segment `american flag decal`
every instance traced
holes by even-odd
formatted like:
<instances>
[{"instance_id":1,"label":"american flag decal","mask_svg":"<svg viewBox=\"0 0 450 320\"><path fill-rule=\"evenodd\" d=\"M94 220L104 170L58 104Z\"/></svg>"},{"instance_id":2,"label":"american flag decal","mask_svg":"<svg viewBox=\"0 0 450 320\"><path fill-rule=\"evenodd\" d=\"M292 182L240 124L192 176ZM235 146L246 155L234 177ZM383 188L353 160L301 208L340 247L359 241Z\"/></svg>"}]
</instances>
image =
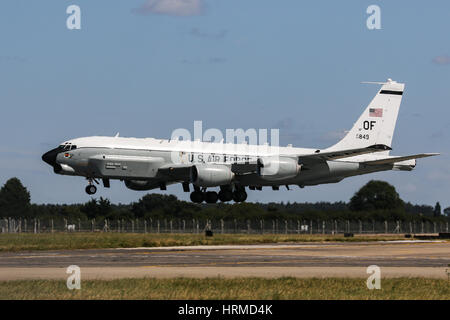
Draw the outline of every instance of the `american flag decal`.
<instances>
[{"instance_id":1,"label":"american flag decal","mask_svg":"<svg viewBox=\"0 0 450 320\"><path fill-rule=\"evenodd\" d=\"M382 117L383 111L383 109L381 108L370 108L369 111L369 116L372 117Z\"/></svg>"}]
</instances>

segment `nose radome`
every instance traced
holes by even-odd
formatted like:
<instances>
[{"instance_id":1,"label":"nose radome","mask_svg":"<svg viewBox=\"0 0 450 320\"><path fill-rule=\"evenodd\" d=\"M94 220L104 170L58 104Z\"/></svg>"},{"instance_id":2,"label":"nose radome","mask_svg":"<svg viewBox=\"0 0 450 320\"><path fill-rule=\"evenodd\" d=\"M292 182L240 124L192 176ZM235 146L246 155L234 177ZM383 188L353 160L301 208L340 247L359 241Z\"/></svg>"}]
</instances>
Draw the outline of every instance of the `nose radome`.
<instances>
[{"instance_id":1,"label":"nose radome","mask_svg":"<svg viewBox=\"0 0 450 320\"><path fill-rule=\"evenodd\" d=\"M52 166L54 166L58 163L56 163L57 154L58 154L60 150L59 151L58 147L47 152L42 155L42 160L48 164Z\"/></svg>"}]
</instances>

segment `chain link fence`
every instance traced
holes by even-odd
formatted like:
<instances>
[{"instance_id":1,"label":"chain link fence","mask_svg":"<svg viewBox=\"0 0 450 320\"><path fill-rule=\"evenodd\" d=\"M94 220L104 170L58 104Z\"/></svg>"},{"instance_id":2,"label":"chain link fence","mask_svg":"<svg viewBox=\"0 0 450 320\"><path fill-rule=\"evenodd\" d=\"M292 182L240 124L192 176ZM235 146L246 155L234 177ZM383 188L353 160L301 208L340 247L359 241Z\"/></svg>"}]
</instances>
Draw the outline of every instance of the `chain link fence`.
<instances>
[{"instance_id":1,"label":"chain link fence","mask_svg":"<svg viewBox=\"0 0 450 320\"><path fill-rule=\"evenodd\" d=\"M105 232L128 233L185 233L198 234L210 230L218 234L340 234L344 233L363 234L399 234L403 233L418 234L430 234L442 232L448 232L448 222L410 221L370 221L338 220L287 220L277 219L269 220L265 219L241 220L210 220L188 219L166 219L100 220L36 219L22 219L2 218L0 222L0 233L41 233L64 232Z\"/></svg>"}]
</instances>

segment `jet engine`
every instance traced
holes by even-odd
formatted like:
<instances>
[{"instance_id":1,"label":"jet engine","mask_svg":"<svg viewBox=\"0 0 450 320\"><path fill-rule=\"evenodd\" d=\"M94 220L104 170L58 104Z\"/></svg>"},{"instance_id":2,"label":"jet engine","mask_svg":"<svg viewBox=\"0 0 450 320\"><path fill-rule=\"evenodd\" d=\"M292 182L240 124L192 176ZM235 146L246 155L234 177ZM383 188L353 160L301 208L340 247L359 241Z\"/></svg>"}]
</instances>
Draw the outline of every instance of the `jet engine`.
<instances>
[{"instance_id":1,"label":"jet engine","mask_svg":"<svg viewBox=\"0 0 450 320\"><path fill-rule=\"evenodd\" d=\"M234 173L232 172L230 167L223 165L196 165L192 167L191 174L191 180L194 185L201 187L212 187L230 184L234 177Z\"/></svg>"},{"instance_id":2,"label":"jet engine","mask_svg":"<svg viewBox=\"0 0 450 320\"><path fill-rule=\"evenodd\" d=\"M266 157L262 158L259 158L257 164L257 172L260 177L265 180L270 181L274 181L287 179L295 177L300 171L301 167L296 159L287 157Z\"/></svg>"}]
</instances>

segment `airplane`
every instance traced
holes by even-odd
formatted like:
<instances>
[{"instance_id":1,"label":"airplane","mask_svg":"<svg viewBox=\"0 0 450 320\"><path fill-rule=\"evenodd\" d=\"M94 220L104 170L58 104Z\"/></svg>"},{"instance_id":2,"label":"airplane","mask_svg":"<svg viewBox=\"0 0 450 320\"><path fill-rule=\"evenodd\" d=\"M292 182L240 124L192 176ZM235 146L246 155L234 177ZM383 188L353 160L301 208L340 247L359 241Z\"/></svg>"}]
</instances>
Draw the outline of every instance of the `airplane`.
<instances>
[{"instance_id":1,"label":"airplane","mask_svg":"<svg viewBox=\"0 0 450 320\"><path fill-rule=\"evenodd\" d=\"M190 192L190 200L195 203L211 203L232 201L241 203L247 199L246 187L250 190L260 190L264 187L270 187L274 190L279 190L280 186L295 185L301 187L340 182L347 177L389 170L412 171L416 165L416 159L438 155L438 153L424 153L405 156L390 156L392 140L405 85L388 78L387 82L375 82L382 86L373 99L342 140L325 149L268 146L217 142L208 142L172 139L136 138L95 136L72 139L45 153L42 157L43 161L52 166L56 174L85 177L89 182L85 190L88 195L96 194L98 179L102 179L104 187L109 188L111 179L117 179L123 181L126 187L133 190L144 191L159 188L166 191L167 185L181 183L184 192ZM208 190L208 188L219 188L219 192Z\"/></svg>"}]
</instances>

